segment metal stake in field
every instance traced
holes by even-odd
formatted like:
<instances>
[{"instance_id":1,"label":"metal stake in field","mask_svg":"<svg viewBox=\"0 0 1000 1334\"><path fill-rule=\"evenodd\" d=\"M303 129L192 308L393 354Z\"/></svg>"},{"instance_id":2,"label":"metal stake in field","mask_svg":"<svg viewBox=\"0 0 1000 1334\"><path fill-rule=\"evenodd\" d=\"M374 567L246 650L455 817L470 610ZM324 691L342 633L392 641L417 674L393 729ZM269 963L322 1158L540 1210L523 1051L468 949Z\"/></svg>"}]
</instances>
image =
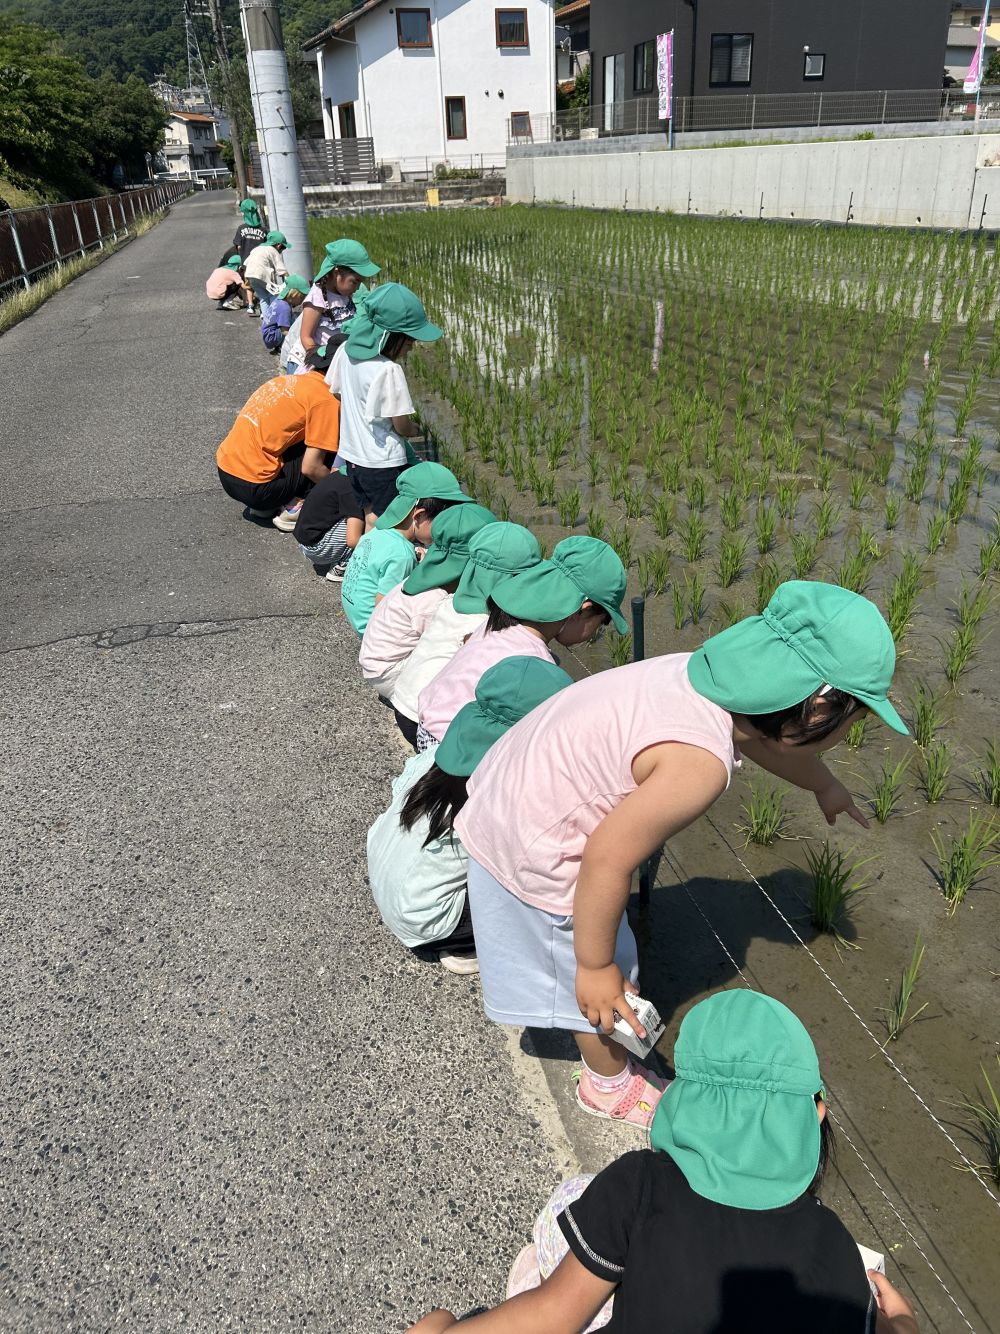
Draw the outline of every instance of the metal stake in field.
<instances>
[{"instance_id":1,"label":"metal stake in field","mask_svg":"<svg viewBox=\"0 0 1000 1334\"><path fill-rule=\"evenodd\" d=\"M286 235L296 271L308 278L313 273L287 66L277 0L240 0L241 20L245 39L254 113L259 142L268 214L271 226Z\"/></svg>"}]
</instances>

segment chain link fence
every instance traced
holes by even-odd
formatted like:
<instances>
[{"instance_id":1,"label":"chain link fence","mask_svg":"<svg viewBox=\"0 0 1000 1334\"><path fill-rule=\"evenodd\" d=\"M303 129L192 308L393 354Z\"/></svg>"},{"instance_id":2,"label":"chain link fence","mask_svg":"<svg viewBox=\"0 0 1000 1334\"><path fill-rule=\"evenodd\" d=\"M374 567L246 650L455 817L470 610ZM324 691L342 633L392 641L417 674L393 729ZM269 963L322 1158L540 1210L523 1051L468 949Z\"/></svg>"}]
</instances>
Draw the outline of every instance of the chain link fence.
<instances>
[{"instance_id":1,"label":"chain link fence","mask_svg":"<svg viewBox=\"0 0 1000 1334\"><path fill-rule=\"evenodd\" d=\"M157 212L191 191L190 181L160 183L98 198L0 212L0 297L16 289L29 287L33 280L67 260L77 258L129 234L138 218Z\"/></svg>"},{"instance_id":2,"label":"chain link fence","mask_svg":"<svg viewBox=\"0 0 1000 1334\"><path fill-rule=\"evenodd\" d=\"M1000 118L1000 88L983 89L980 98L955 89L828 92L815 91L786 94L733 94L675 98L674 135L695 132L715 132L927 122L960 123ZM657 98L651 97L542 114L517 113L508 120L508 145L519 145L649 134L665 136L667 123L658 117Z\"/></svg>"}]
</instances>

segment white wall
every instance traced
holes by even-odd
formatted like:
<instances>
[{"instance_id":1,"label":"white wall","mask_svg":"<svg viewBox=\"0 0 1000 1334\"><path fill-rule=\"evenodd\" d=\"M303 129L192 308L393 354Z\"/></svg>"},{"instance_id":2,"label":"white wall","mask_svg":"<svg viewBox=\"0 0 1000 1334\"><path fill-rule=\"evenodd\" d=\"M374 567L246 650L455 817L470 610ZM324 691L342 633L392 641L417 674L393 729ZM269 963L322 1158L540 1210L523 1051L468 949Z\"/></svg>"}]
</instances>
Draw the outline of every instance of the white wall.
<instances>
[{"instance_id":1,"label":"white wall","mask_svg":"<svg viewBox=\"0 0 1000 1334\"><path fill-rule=\"evenodd\" d=\"M666 151L535 156L520 151L507 160L507 197L513 202L556 200L587 207L642 209L713 215L843 221L850 219L860 224L958 228L1000 226L1000 167L986 166L1000 146L998 135L966 135L953 137L854 141Z\"/></svg>"},{"instance_id":2,"label":"white wall","mask_svg":"<svg viewBox=\"0 0 1000 1334\"><path fill-rule=\"evenodd\" d=\"M331 137L340 137L335 108L353 101L358 135L373 137L376 157L383 160L464 158L481 154L501 162L506 151L507 121L513 111L555 110L553 0L521 0L519 7L527 8L528 48L497 49L494 4L479 0L422 0L422 6L431 9L433 49L399 49L394 6L383 4L358 21L348 34L358 47L330 41L318 53L325 128ZM444 101L449 97L465 97L467 139L446 138ZM327 113L327 98L333 103L333 118Z\"/></svg>"}]
</instances>

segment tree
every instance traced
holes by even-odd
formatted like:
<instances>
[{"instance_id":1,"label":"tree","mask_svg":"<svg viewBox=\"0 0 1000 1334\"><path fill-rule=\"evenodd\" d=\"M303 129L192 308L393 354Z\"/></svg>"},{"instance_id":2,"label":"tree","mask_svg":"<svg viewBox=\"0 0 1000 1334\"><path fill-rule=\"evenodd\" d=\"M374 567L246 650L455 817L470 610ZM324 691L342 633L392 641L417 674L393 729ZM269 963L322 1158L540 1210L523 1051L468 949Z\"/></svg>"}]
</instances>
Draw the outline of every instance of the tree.
<instances>
[{"instance_id":1,"label":"tree","mask_svg":"<svg viewBox=\"0 0 1000 1334\"><path fill-rule=\"evenodd\" d=\"M136 74L130 75L121 83L108 73L95 82L97 102L90 128L93 138L92 150L96 176L107 184L110 180L116 163L121 163L127 179L135 183L147 177L146 153L154 154L164 144L164 106Z\"/></svg>"},{"instance_id":2,"label":"tree","mask_svg":"<svg viewBox=\"0 0 1000 1334\"><path fill-rule=\"evenodd\" d=\"M991 86L1000 85L1000 49L994 49L989 54L985 65L982 83Z\"/></svg>"}]
</instances>

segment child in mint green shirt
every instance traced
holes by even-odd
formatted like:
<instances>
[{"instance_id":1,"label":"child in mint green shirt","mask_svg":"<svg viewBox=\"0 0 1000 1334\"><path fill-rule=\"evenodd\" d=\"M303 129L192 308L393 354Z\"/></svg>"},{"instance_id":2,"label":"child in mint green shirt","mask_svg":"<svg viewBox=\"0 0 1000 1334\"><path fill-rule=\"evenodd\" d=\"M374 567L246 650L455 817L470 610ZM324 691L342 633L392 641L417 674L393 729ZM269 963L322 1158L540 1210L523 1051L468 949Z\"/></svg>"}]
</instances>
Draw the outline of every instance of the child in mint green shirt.
<instances>
[{"instance_id":1,"label":"child in mint green shirt","mask_svg":"<svg viewBox=\"0 0 1000 1334\"><path fill-rule=\"evenodd\" d=\"M417 562L417 545L426 548L432 541L431 525L434 517L453 505L470 501L451 472L440 464L424 461L403 471L396 482L397 494L376 522L374 527L361 538L348 562L342 585L342 604L347 617L359 636L363 635L375 606L390 591L409 576Z\"/></svg>"}]
</instances>

